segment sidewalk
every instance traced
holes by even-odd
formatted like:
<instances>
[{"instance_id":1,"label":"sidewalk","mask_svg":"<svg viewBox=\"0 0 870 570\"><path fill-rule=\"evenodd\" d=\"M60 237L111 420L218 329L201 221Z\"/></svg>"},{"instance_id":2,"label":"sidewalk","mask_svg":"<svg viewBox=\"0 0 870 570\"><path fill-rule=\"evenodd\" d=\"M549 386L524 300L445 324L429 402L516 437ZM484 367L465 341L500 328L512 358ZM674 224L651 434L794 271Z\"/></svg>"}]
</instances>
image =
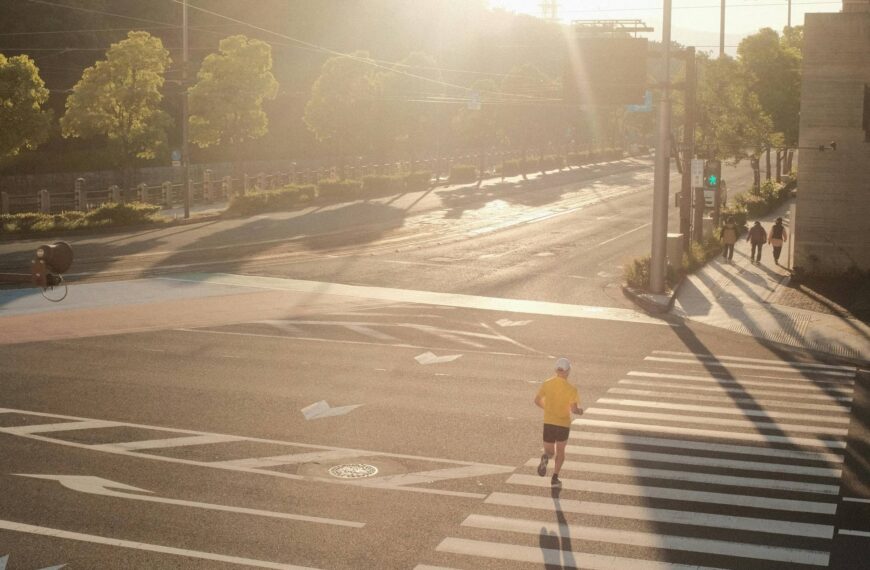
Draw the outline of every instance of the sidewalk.
<instances>
[{"instance_id":1,"label":"sidewalk","mask_svg":"<svg viewBox=\"0 0 870 570\"><path fill-rule=\"evenodd\" d=\"M753 264L750 260L750 246L743 234L736 244L733 259L730 263L720 256L710 262L702 269L685 280L679 290L671 313L677 316L765 340L848 358L867 361L870 357L870 326L855 319L777 304L779 295L788 283L790 276L788 268L775 266L771 246L764 245L761 263ZM782 215L786 228L790 226L787 211L780 211L760 221L768 232L776 217ZM785 246L779 261L784 264L789 259Z\"/></svg>"}]
</instances>

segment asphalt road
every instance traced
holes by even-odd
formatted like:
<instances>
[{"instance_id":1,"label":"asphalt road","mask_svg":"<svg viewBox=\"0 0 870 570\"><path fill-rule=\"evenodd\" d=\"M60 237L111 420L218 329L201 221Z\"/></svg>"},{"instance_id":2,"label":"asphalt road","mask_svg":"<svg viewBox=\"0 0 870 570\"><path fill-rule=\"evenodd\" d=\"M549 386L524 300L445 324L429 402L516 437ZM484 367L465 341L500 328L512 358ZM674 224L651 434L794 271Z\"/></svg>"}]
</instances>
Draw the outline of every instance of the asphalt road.
<instances>
[{"instance_id":1,"label":"asphalt road","mask_svg":"<svg viewBox=\"0 0 870 570\"><path fill-rule=\"evenodd\" d=\"M81 241L75 271L117 271L110 277L151 276L131 282L80 274L63 304L51 306L18 290L0 294L0 567L17 568L345 568L731 568L748 569L858 568L868 539L864 503L842 497L868 497L865 412L867 394L854 369L694 323L650 318L636 312L618 290L623 260L647 252L651 167L636 165L552 190L503 189L495 195L472 189L460 208L443 195L422 195L398 223L298 228L293 214ZM559 355L571 358L586 413L576 420L559 492L534 473L540 451L540 412L531 401ZM15 260L32 244L4 244L3 261ZM217 260L189 260L219 251L233 254ZM337 220L361 221L351 205ZM262 259L234 259L258 246Z\"/></svg>"}]
</instances>

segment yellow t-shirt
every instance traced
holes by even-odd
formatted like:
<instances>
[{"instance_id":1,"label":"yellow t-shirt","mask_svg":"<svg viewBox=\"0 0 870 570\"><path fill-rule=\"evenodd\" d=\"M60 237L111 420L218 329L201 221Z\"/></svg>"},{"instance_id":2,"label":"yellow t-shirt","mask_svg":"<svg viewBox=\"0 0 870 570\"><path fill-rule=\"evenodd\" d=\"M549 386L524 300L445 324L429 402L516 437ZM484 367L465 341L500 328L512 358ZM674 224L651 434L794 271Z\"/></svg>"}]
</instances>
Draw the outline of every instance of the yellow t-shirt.
<instances>
[{"instance_id":1,"label":"yellow t-shirt","mask_svg":"<svg viewBox=\"0 0 870 570\"><path fill-rule=\"evenodd\" d=\"M558 376L554 376L543 383L537 394L538 397L543 397L544 411L544 423L566 427L571 427L571 404L575 403L579 406L580 401L577 388L572 385L565 379Z\"/></svg>"}]
</instances>

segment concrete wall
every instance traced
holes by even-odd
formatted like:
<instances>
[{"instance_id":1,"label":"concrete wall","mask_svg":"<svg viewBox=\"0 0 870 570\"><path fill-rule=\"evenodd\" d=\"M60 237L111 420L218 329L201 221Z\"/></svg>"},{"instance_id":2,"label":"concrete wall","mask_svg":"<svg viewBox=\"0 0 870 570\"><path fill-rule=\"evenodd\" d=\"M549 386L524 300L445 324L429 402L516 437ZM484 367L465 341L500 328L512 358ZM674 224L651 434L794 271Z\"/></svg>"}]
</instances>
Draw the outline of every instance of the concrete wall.
<instances>
[{"instance_id":1,"label":"concrete wall","mask_svg":"<svg viewBox=\"0 0 870 570\"><path fill-rule=\"evenodd\" d=\"M794 266L814 272L839 272L853 265L870 271L870 143L863 127L865 86L870 84L870 12L856 10L848 13L806 14L802 89L801 96L799 186L794 224L795 244ZM835 140L838 150L821 152L811 149Z\"/></svg>"}]
</instances>

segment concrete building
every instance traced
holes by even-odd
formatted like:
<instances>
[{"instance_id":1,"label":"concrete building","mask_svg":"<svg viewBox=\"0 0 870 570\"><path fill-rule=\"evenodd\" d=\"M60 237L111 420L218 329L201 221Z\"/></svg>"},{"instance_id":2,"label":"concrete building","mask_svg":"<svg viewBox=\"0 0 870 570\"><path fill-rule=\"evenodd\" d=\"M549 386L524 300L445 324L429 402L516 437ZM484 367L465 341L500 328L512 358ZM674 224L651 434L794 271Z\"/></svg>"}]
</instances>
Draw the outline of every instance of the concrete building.
<instances>
[{"instance_id":1,"label":"concrete building","mask_svg":"<svg viewBox=\"0 0 870 570\"><path fill-rule=\"evenodd\" d=\"M794 266L813 272L839 272L854 266L870 271L870 0L844 0L841 13L807 14L805 19L800 128L800 158L798 166L799 187L794 218ZM825 151L814 150L821 145L826 145ZM827 146L836 141L836 151Z\"/></svg>"}]
</instances>

